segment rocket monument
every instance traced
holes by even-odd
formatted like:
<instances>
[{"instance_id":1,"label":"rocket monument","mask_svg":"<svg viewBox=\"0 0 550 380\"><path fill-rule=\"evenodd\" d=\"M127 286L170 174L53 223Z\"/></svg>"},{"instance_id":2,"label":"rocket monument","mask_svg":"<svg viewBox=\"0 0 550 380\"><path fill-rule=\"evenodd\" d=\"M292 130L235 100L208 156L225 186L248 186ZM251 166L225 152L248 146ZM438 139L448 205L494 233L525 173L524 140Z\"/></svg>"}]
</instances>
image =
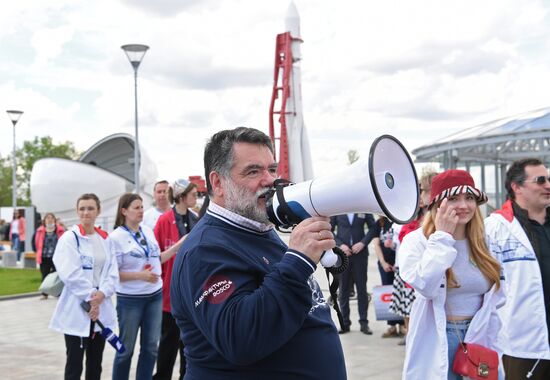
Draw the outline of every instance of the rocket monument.
<instances>
[{"instance_id":1,"label":"rocket monument","mask_svg":"<svg viewBox=\"0 0 550 380\"><path fill-rule=\"evenodd\" d=\"M275 144L276 158L279 162L279 175L295 183L313 179L313 173L308 136L303 117L301 86L301 51L300 46L302 42L300 30L300 19L295 5L292 1L289 6L285 20L285 33L277 34L275 61L274 83L270 109L270 135ZM280 127L278 135L276 131L276 123Z\"/></svg>"}]
</instances>

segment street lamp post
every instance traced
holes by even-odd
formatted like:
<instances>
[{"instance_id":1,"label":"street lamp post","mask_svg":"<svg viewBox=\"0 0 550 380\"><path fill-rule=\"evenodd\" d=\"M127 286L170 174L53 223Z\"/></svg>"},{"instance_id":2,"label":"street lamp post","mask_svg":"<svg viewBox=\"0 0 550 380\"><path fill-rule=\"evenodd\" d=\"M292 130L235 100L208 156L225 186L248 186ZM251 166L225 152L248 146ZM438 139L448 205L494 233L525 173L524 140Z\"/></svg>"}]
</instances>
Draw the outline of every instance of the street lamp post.
<instances>
[{"instance_id":1,"label":"street lamp post","mask_svg":"<svg viewBox=\"0 0 550 380\"><path fill-rule=\"evenodd\" d=\"M8 115L12 121L13 127L13 156L12 160L13 164L12 173L12 205L15 213L17 206L17 192L16 171L17 166L16 163L16 144L15 131L15 127L19 119L23 113L23 111L15 110L7 110Z\"/></svg>"},{"instance_id":2,"label":"street lamp post","mask_svg":"<svg viewBox=\"0 0 550 380\"><path fill-rule=\"evenodd\" d=\"M147 45L135 44L129 44L121 46L126 54L134 70L135 98L135 135L134 158L134 171L135 193L139 194L140 190L139 170L140 164L139 148L138 129L138 114L137 91L137 74L140 63L149 47Z\"/></svg>"}]
</instances>

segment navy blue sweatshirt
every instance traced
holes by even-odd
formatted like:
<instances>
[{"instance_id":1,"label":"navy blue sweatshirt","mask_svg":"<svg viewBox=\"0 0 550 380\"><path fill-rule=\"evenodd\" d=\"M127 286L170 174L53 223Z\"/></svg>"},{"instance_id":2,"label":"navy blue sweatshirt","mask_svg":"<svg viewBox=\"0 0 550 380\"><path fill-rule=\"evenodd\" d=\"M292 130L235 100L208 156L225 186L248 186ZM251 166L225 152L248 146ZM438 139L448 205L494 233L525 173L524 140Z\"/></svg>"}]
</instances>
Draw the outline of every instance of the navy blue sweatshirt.
<instances>
[{"instance_id":1,"label":"navy blue sweatshirt","mask_svg":"<svg viewBox=\"0 0 550 380\"><path fill-rule=\"evenodd\" d=\"M303 254L288 249L273 230L259 232L235 223L209 210L187 237L176 257L173 270L171 286L172 313L180 329L187 362L186 380L247 379L275 380L322 379L341 380L346 378L345 362L338 334L330 315L330 309L313 275L315 264Z\"/></svg>"}]
</instances>

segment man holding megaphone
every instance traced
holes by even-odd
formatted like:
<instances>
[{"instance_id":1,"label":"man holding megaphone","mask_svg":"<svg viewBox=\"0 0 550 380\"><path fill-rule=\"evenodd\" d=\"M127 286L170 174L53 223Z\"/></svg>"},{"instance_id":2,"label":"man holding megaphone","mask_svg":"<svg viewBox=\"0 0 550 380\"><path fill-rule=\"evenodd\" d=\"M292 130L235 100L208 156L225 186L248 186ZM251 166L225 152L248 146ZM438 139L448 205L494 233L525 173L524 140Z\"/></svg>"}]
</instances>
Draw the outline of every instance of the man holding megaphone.
<instances>
[{"instance_id":1,"label":"man holding megaphone","mask_svg":"<svg viewBox=\"0 0 550 380\"><path fill-rule=\"evenodd\" d=\"M293 228L288 246L280 239L269 221L266 209L266 196L270 193L277 175L277 167L270 138L256 129L240 127L216 133L206 145L204 157L205 171L210 202L207 212L188 236L178 254L174 265L171 289L172 312L181 331L181 337L186 346L187 369L185 379L346 379L346 374L343 353L337 330L331 318L329 307L313 275L324 251L332 249L335 243L328 217L308 217Z\"/></svg>"}]
</instances>

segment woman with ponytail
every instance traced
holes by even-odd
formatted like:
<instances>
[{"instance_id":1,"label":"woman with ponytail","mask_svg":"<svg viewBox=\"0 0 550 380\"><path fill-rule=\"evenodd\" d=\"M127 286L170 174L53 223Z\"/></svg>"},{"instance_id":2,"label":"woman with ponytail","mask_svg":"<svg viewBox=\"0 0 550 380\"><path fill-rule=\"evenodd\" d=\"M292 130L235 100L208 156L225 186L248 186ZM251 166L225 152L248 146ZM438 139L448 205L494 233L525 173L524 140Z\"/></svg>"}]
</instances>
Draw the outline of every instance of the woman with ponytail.
<instances>
[{"instance_id":1,"label":"woman with ponytail","mask_svg":"<svg viewBox=\"0 0 550 380\"><path fill-rule=\"evenodd\" d=\"M500 322L495 309L504 305L504 296L500 286L500 265L488 250L485 239L484 226L479 206L487 201L487 195L476 188L472 177L468 172L461 170L447 170L433 178L429 206L421 228L406 235L400 248L404 255L400 258L401 277L415 289L416 297L411 312L403 379L463 379L452 371L452 363L460 341L479 344L499 352L497 340Z\"/></svg>"}]
</instances>

